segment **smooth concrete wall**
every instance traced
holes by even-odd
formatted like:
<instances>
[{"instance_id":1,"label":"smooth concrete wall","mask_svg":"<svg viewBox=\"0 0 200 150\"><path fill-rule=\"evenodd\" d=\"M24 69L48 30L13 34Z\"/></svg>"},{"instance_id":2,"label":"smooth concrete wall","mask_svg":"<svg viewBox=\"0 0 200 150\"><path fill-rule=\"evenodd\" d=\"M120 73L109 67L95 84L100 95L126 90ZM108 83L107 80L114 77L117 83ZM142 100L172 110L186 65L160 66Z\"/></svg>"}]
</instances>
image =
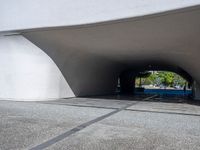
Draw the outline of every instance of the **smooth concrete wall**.
<instances>
[{"instance_id":1,"label":"smooth concrete wall","mask_svg":"<svg viewBox=\"0 0 200 150\"><path fill-rule=\"evenodd\" d=\"M54 33L56 40L49 35L43 33L39 34L24 34L25 37L32 41L37 45L46 53L52 58L59 68L63 74L69 85L76 96L82 96L110 94L114 94L116 89L119 75L124 66L120 63L111 60L106 57L90 52L88 53L84 47L81 49L77 49L73 46L71 47L66 42L66 38L61 35L57 35Z\"/></svg>"},{"instance_id":2,"label":"smooth concrete wall","mask_svg":"<svg viewBox=\"0 0 200 150\"><path fill-rule=\"evenodd\" d=\"M65 26L77 25L81 25L90 23L94 23L119 19L129 18L146 15L167 11L186 7L198 5L200 4L200 0L2 0L0 7L0 31L17 30L37 28Z\"/></svg>"},{"instance_id":3,"label":"smooth concrete wall","mask_svg":"<svg viewBox=\"0 0 200 150\"><path fill-rule=\"evenodd\" d=\"M0 95L0 99L7 100L7 99L14 100L43 100L59 98L68 97L73 97L74 95L68 84L58 68L48 55L45 54L42 50L20 35L10 36L5 36L1 35L0 38Z\"/></svg>"}]
</instances>

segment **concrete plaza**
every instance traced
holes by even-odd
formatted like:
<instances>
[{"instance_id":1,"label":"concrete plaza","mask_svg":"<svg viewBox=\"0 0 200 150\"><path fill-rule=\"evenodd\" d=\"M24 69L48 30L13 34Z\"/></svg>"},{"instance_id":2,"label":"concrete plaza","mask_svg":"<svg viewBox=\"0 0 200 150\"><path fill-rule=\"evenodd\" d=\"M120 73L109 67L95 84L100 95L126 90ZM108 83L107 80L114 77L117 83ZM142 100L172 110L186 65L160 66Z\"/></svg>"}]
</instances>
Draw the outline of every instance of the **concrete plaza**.
<instances>
[{"instance_id":1,"label":"concrete plaza","mask_svg":"<svg viewBox=\"0 0 200 150\"><path fill-rule=\"evenodd\" d=\"M179 149L184 150L192 149L196 150L200 149L200 106L192 104L185 103L183 99L175 99L169 103L166 99L162 102L162 98L154 97L150 98L142 97L118 97L79 98L63 99L41 102L26 102L0 101L0 149L4 150L19 149L46 149L89 150L116 150L139 149L144 150Z\"/></svg>"}]
</instances>

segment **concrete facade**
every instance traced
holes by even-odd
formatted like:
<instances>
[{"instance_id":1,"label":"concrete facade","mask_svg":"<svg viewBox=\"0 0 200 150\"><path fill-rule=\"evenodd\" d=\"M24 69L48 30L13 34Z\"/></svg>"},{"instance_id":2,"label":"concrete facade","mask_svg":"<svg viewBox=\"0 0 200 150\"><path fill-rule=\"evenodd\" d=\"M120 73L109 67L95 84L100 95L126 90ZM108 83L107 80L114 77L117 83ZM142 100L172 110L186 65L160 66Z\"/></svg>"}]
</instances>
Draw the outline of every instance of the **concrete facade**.
<instances>
[{"instance_id":1,"label":"concrete facade","mask_svg":"<svg viewBox=\"0 0 200 150\"><path fill-rule=\"evenodd\" d=\"M99 5L99 2L92 2L88 0L84 2L78 1L74 2L67 0L63 0L58 3L54 1L49 2L47 7L47 1L39 2L35 1L28 4L23 0L21 0L20 7L16 2L6 1L0 7L5 13L1 14L0 18L3 22L0 26L0 30L2 34L1 39L3 47L0 47L1 54L9 48L13 41L12 49L16 54L23 49L27 52L34 48L37 55L29 53L33 58L42 54L42 59L47 61L40 63L37 61L30 63L37 67L29 72L34 79L26 76L26 72L15 72L21 78L13 78L15 84L9 84L2 79L7 76L6 71L2 71L2 78L1 82L2 88L7 83L8 89L2 90L2 95L0 92L0 98L27 98L19 93L25 90L28 98L55 98L92 95L111 94L115 92L118 78L122 72L148 66L153 64L158 65L165 64L183 69L186 72L195 80L195 88L200 82L200 72L199 68L200 64L199 58L200 54L200 0L195 0L191 1L179 0L174 1L166 5L166 1L132 1L128 0L117 3L113 1L108 2L108 5ZM12 72L14 67L16 71L21 64L11 65L11 61L0 62L9 65L8 72ZM28 88L20 83L27 83L27 79L33 82ZM20 88L20 92L4 94L9 88L11 92ZM24 57L24 62L27 58L23 56L16 59L16 63ZM5 10L10 6L11 13ZM41 70L39 69L43 64L47 64ZM28 44L29 46L25 48L21 47ZM14 33L19 33L19 35L10 35ZM11 56L13 52L5 54ZM17 18L13 17L14 11ZM41 52L42 49L47 55ZM23 69L27 70L28 67Z\"/></svg>"}]
</instances>

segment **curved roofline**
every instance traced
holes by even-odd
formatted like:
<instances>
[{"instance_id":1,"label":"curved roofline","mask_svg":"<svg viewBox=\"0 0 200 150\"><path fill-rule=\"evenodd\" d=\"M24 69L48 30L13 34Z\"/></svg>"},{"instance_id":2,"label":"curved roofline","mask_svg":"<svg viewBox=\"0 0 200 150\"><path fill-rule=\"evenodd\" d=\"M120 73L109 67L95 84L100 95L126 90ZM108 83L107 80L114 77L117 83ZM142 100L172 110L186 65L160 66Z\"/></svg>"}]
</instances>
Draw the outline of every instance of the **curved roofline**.
<instances>
[{"instance_id":1,"label":"curved roofline","mask_svg":"<svg viewBox=\"0 0 200 150\"><path fill-rule=\"evenodd\" d=\"M108 25L121 23L126 22L130 22L144 20L151 19L164 16L170 15L183 13L188 12L192 12L196 11L200 9L200 4L198 5L188 7L171 10L165 11L162 12L145 15L133 17L122 18L120 19L115 19L107 21L103 21L87 23L83 24L78 24L66 26L47 26L39 28L39 27L28 29L23 29L11 30L0 32L1 33L2 33L5 35L15 35L17 34L30 32L39 31L57 30L68 29L73 29L90 28L99 26L103 26Z\"/></svg>"}]
</instances>

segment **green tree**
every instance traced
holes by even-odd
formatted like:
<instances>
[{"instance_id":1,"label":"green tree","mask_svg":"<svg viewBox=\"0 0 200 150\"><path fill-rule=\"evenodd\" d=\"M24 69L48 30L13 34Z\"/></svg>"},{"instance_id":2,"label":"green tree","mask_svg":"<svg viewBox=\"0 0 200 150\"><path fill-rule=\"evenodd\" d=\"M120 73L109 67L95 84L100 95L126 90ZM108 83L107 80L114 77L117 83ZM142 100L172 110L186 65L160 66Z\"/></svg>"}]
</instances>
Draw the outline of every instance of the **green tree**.
<instances>
[{"instance_id":1,"label":"green tree","mask_svg":"<svg viewBox=\"0 0 200 150\"><path fill-rule=\"evenodd\" d=\"M149 85L151 84L156 85L158 86L163 85L167 87L169 86L171 87L178 86L182 87L184 86L186 82L185 79L184 79L179 75L175 73L166 71L154 71L150 72L146 71L147 72L139 72L136 79L136 85L140 87L141 87L142 84Z\"/></svg>"},{"instance_id":2,"label":"green tree","mask_svg":"<svg viewBox=\"0 0 200 150\"><path fill-rule=\"evenodd\" d=\"M143 86L142 85L142 78L146 78L150 76L151 74L151 72L147 71L143 71L145 72L139 72L136 77L137 78L139 78L139 87ZM137 79L136 82L137 84Z\"/></svg>"},{"instance_id":3,"label":"green tree","mask_svg":"<svg viewBox=\"0 0 200 150\"><path fill-rule=\"evenodd\" d=\"M170 72L162 71L160 71L158 75L159 79L160 77L161 84L163 84L165 86L171 86L172 88L174 81L174 73Z\"/></svg>"}]
</instances>

